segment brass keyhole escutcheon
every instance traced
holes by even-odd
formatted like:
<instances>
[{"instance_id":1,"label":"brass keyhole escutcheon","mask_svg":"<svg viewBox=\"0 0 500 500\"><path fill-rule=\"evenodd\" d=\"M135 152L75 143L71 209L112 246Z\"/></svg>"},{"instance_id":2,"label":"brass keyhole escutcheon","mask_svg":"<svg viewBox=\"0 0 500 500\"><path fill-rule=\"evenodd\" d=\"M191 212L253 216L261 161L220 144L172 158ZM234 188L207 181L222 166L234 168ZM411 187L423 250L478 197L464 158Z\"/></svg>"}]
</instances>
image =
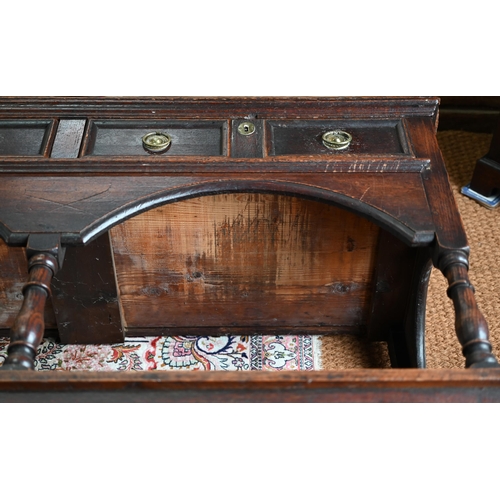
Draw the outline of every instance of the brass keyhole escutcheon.
<instances>
[{"instance_id":1,"label":"brass keyhole escutcheon","mask_svg":"<svg viewBox=\"0 0 500 500\"><path fill-rule=\"evenodd\" d=\"M151 153L162 153L168 150L172 142L170 136L164 133L158 132L151 132L142 137L142 141L144 149Z\"/></svg>"},{"instance_id":2,"label":"brass keyhole escutcheon","mask_svg":"<svg viewBox=\"0 0 500 500\"><path fill-rule=\"evenodd\" d=\"M238 132L242 135L247 136L251 135L255 132L256 128L254 124L251 122L242 122L238 127Z\"/></svg>"},{"instance_id":3,"label":"brass keyhole escutcheon","mask_svg":"<svg viewBox=\"0 0 500 500\"><path fill-rule=\"evenodd\" d=\"M352 140L352 136L347 132L340 130L335 130L326 132L322 135L322 139L323 145L330 149L337 150L342 150L348 148Z\"/></svg>"}]
</instances>

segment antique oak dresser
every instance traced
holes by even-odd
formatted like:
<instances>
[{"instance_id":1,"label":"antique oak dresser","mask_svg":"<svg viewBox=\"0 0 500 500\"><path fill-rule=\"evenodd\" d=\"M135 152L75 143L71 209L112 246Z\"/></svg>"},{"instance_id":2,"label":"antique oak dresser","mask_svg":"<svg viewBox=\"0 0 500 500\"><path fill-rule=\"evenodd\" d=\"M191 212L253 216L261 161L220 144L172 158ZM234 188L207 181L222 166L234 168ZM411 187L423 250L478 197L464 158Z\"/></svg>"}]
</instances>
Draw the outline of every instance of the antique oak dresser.
<instances>
[{"instance_id":1,"label":"antique oak dresser","mask_svg":"<svg viewBox=\"0 0 500 500\"><path fill-rule=\"evenodd\" d=\"M500 381L486 323L477 306L468 276L468 244L436 139L439 101L433 98L95 98L4 97L0 99L0 252L1 291L0 330L11 337L8 355L0 371L0 397L4 400L312 401L385 400L494 400L500 398ZM393 369L303 373L45 373L32 371L37 349L46 331L64 343L115 343L130 335L218 335L233 331L246 335L265 332L350 333L387 342ZM456 336L462 347L466 371L425 371L425 311L428 280L433 265L445 275L456 316Z\"/></svg>"}]
</instances>

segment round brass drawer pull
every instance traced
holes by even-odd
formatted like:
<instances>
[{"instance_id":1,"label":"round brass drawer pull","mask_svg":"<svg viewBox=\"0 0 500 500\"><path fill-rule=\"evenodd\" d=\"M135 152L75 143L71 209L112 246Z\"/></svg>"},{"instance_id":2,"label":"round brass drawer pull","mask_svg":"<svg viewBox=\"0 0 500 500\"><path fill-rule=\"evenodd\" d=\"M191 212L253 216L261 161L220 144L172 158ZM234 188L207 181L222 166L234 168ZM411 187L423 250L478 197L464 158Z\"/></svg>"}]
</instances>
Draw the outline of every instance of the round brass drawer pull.
<instances>
[{"instance_id":1,"label":"round brass drawer pull","mask_svg":"<svg viewBox=\"0 0 500 500\"><path fill-rule=\"evenodd\" d=\"M336 130L325 132L322 136L322 141L325 146L330 149L338 150L342 150L347 148L350 144L352 140L351 134L341 130Z\"/></svg>"},{"instance_id":2,"label":"round brass drawer pull","mask_svg":"<svg viewBox=\"0 0 500 500\"><path fill-rule=\"evenodd\" d=\"M162 153L166 151L171 145L171 138L167 134L159 132L152 132L145 135L142 139L143 146L148 152L155 153Z\"/></svg>"},{"instance_id":3,"label":"round brass drawer pull","mask_svg":"<svg viewBox=\"0 0 500 500\"><path fill-rule=\"evenodd\" d=\"M238 127L238 132L242 135L247 136L251 135L255 132L256 128L254 124L250 122L242 122Z\"/></svg>"}]
</instances>

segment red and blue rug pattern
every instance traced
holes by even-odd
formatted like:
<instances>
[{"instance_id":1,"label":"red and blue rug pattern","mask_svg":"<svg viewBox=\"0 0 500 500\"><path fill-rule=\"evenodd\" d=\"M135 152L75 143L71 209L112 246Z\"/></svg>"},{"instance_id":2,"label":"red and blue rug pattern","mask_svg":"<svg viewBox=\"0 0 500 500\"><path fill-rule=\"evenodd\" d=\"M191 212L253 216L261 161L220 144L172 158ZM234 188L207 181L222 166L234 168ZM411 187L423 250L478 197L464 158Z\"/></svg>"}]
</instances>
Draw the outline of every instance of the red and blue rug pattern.
<instances>
[{"instance_id":1,"label":"red and blue rug pattern","mask_svg":"<svg viewBox=\"0 0 500 500\"><path fill-rule=\"evenodd\" d=\"M68 345L60 344L49 338L45 339L38 349L35 364L35 370L81 370L104 371L150 370L211 370L234 371L256 370L269 371L294 370L320 370L321 337L306 335L284 335L270 336L266 335L238 336L227 335L218 337L185 336L181 337L128 337L124 343L107 345ZM0 337L0 366L6 358L9 339Z\"/></svg>"}]
</instances>

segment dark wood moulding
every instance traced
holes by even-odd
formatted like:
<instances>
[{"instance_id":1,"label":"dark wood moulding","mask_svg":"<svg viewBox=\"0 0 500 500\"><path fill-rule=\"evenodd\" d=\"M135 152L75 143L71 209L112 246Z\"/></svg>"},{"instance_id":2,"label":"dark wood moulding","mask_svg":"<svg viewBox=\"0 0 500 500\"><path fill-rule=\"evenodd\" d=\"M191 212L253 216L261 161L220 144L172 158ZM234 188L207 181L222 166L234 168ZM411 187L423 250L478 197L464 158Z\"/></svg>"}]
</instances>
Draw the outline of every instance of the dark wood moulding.
<instances>
[{"instance_id":1,"label":"dark wood moulding","mask_svg":"<svg viewBox=\"0 0 500 500\"><path fill-rule=\"evenodd\" d=\"M303 372L139 372L131 373L87 372L5 372L0 370L0 402L91 402L114 403L122 402L141 403L362 403L500 403L500 370L485 369L459 370L377 369L373 370L358 370Z\"/></svg>"},{"instance_id":2,"label":"dark wood moulding","mask_svg":"<svg viewBox=\"0 0 500 500\"><path fill-rule=\"evenodd\" d=\"M224 119L231 118L276 119L293 119L384 118L388 116L392 118L410 115L431 117L437 125L437 111L439 100L433 97L425 98L378 98L348 97L344 98L300 97L269 98L261 97L142 97L19 97L2 97L0 104L0 119L13 116L37 118L46 116L99 118L103 116L116 118L129 117L154 119L166 117L179 119L184 118L197 118Z\"/></svg>"}]
</instances>

